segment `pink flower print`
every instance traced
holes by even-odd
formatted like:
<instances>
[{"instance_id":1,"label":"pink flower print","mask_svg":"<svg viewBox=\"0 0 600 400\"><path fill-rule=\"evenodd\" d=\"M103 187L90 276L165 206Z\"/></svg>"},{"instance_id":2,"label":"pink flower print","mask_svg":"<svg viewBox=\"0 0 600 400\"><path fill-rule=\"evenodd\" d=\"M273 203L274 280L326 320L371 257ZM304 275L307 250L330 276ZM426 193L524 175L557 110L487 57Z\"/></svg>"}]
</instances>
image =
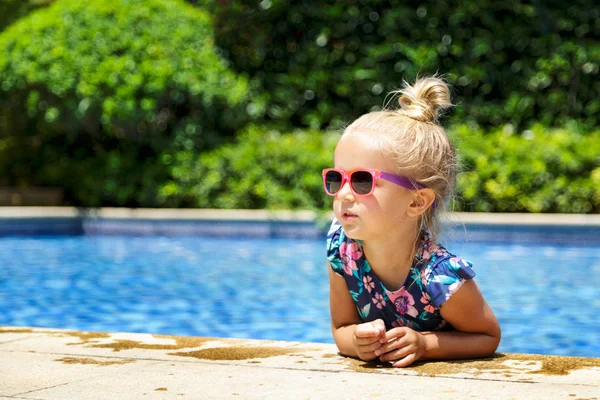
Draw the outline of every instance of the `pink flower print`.
<instances>
[{"instance_id":1,"label":"pink flower print","mask_svg":"<svg viewBox=\"0 0 600 400\"><path fill-rule=\"evenodd\" d=\"M402 288L394 292L387 292L389 298L394 304L398 312L402 315L406 314L415 317L418 315L418 311L414 306L415 302L413 296L402 287Z\"/></svg>"},{"instance_id":2,"label":"pink flower print","mask_svg":"<svg viewBox=\"0 0 600 400\"><path fill-rule=\"evenodd\" d=\"M427 260L430 259L431 255L429 251L429 243L427 243L423 245L422 250L422 254L421 256L423 260Z\"/></svg>"},{"instance_id":3,"label":"pink flower print","mask_svg":"<svg viewBox=\"0 0 600 400\"><path fill-rule=\"evenodd\" d=\"M442 249L434 242L430 240L427 240L426 244L423 245L422 255L422 259L427 260L432 259L430 258L434 255L440 256L445 254L444 253Z\"/></svg>"},{"instance_id":4,"label":"pink flower print","mask_svg":"<svg viewBox=\"0 0 600 400\"><path fill-rule=\"evenodd\" d=\"M425 260L429 260L430 258L430 254L426 248L424 248L422 252L422 259Z\"/></svg>"},{"instance_id":5,"label":"pink flower print","mask_svg":"<svg viewBox=\"0 0 600 400\"><path fill-rule=\"evenodd\" d=\"M427 285L431 274L431 268L428 267L430 266L426 266L422 268L420 272L420 277L421 281L424 286Z\"/></svg>"},{"instance_id":6,"label":"pink flower print","mask_svg":"<svg viewBox=\"0 0 600 400\"><path fill-rule=\"evenodd\" d=\"M391 323L392 327L407 327L413 329L414 325L411 321L401 318L399 318Z\"/></svg>"},{"instance_id":7,"label":"pink flower print","mask_svg":"<svg viewBox=\"0 0 600 400\"><path fill-rule=\"evenodd\" d=\"M443 253L440 248L437 244L431 241L429 245L428 250L430 254L435 254L440 255Z\"/></svg>"},{"instance_id":8,"label":"pink flower print","mask_svg":"<svg viewBox=\"0 0 600 400\"><path fill-rule=\"evenodd\" d=\"M340 246L340 256L341 260L345 273L349 275L353 275L353 271L359 270L355 261L359 259L362 255L362 254L358 245L356 242L350 242L350 244L343 242Z\"/></svg>"},{"instance_id":9,"label":"pink flower print","mask_svg":"<svg viewBox=\"0 0 600 400\"><path fill-rule=\"evenodd\" d=\"M435 312L435 308L431 303L429 295L427 293L423 293L423 295L421 299L421 303L425 304L424 310L429 313L433 313Z\"/></svg>"},{"instance_id":10,"label":"pink flower print","mask_svg":"<svg viewBox=\"0 0 600 400\"><path fill-rule=\"evenodd\" d=\"M382 309L386 304L386 302L382 294L378 293L376 293L374 298L372 299L373 303L378 307L376 308Z\"/></svg>"},{"instance_id":11,"label":"pink flower print","mask_svg":"<svg viewBox=\"0 0 600 400\"><path fill-rule=\"evenodd\" d=\"M403 327L405 326L404 322L406 322L402 319L398 319L394 321L393 320L392 325L391 323L392 327Z\"/></svg>"},{"instance_id":12,"label":"pink flower print","mask_svg":"<svg viewBox=\"0 0 600 400\"><path fill-rule=\"evenodd\" d=\"M348 245L348 242L343 242L340 247L340 252L347 255L350 259L355 260L361 259L362 253L358 243L353 241L351 241Z\"/></svg>"},{"instance_id":13,"label":"pink flower print","mask_svg":"<svg viewBox=\"0 0 600 400\"><path fill-rule=\"evenodd\" d=\"M371 277L367 275L368 276L363 276L363 284L369 293L374 289L375 285Z\"/></svg>"}]
</instances>

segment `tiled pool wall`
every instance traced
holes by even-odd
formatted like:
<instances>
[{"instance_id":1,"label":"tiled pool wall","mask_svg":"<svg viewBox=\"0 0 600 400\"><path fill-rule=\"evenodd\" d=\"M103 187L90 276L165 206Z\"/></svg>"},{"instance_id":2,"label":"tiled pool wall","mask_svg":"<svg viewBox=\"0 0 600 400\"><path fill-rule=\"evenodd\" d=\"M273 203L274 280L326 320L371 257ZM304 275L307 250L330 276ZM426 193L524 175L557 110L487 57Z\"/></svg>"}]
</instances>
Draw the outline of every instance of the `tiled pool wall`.
<instances>
[{"instance_id":1,"label":"tiled pool wall","mask_svg":"<svg viewBox=\"0 0 600 400\"><path fill-rule=\"evenodd\" d=\"M322 236L324 231L311 222L267 221L180 220L155 220L139 219L133 220L94 218L80 217L82 218L28 218L0 219L0 235L14 234L32 235L55 234L80 235L85 234L120 234L143 235L201 235L216 236L267 237L289 237L316 238Z\"/></svg>"},{"instance_id":2,"label":"tiled pool wall","mask_svg":"<svg viewBox=\"0 0 600 400\"><path fill-rule=\"evenodd\" d=\"M274 212L258 210L152 210L116 209L84 210L65 208L0 207L0 235L50 235L55 234L70 235L120 234L143 235L203 235L217 237L300 238L323 238L327 230L327 218L318 218L312 212ZM492 214L456 213L450 215L444 226L444 235L451 240L483 242L538 242L600 245L600 215L528 214Z\"/></svg>"}]
</instances>

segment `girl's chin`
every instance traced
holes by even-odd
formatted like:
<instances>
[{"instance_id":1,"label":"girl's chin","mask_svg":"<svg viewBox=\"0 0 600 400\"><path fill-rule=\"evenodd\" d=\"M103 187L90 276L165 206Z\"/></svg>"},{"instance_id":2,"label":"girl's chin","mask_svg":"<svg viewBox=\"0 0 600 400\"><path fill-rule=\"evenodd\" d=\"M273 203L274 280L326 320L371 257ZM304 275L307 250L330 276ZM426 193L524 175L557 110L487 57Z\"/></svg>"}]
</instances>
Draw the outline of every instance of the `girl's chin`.
<instances>
[{"instance_id":1,"label":"girl's chin","mask_svg":"<svg viewBox=\"0 0 600 400\"><path fill-rule=\"evenodd\" d=\"M361 235L361 231L359 227L355 226L357 224L345 223L342 221L340 221L344 232L347 237L351 239L358 240L362 240L363 235Z\"/></svg>"}]
</instances>

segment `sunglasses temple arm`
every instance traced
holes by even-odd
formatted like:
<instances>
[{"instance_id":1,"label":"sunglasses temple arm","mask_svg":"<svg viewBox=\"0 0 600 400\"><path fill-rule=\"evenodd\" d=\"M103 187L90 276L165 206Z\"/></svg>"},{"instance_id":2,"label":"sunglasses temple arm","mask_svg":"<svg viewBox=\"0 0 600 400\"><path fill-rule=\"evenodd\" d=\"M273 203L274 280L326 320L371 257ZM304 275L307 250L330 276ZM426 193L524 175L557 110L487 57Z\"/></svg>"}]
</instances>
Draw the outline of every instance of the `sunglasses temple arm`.
<instances>
[{"instance_id":1,"label":"sunglasses temple arm","mask_svg":"<svg viewBox=\"0 0 600 400\"><path fill-rule=\"evenodd\" d=\"M405 177L388 173L382 172L380 177L383 179L404 187L411 190L417 190L422 189L427 187L422 184Z\"/></svg>"},{"instance_id":2,"label":"sunglasses temple arm","mask_svg":"<svg viewBox=\"0 0 600 400\"><path fill-rule=\"evenodd\" d=\"M383 172L381 174L381 178L404 187L410 190L417 190L427 188L427 186L420 183L412 180L408 178L392 174L387 173ZM434 200L431 207L436 208L437 206L437 200Z\"/></svg>"}]
</instances>

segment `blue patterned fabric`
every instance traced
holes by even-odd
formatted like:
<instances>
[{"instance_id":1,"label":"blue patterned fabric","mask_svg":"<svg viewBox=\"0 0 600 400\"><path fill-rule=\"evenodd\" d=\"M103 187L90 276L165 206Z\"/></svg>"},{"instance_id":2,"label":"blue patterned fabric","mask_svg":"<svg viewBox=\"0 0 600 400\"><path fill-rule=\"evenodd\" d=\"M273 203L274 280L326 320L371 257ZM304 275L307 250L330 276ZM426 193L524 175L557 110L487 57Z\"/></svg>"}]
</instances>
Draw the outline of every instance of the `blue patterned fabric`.
<instances>
[{"instance_id":1,"label":"blue patterned fabric","mask_svg":"<svg viewBox=\"0 0 600 400\"><path fill-rule=\"evenodd\" d=\"M403 286L395 291L388 290L375 274L364 255L360 241L347 238L338 221L334 219L327 237L327 257L334 272L345 279L348 288L363 322L368 322L381 318L385 323L387 329L404 326L420 331L426 331L453 328L440 316L439 307L459 289L466 280L472 279L475 275L470 262L453 255L440 245L433 242L427 233L422 235L416 256Z\"/></svg>"}]
</instances>

